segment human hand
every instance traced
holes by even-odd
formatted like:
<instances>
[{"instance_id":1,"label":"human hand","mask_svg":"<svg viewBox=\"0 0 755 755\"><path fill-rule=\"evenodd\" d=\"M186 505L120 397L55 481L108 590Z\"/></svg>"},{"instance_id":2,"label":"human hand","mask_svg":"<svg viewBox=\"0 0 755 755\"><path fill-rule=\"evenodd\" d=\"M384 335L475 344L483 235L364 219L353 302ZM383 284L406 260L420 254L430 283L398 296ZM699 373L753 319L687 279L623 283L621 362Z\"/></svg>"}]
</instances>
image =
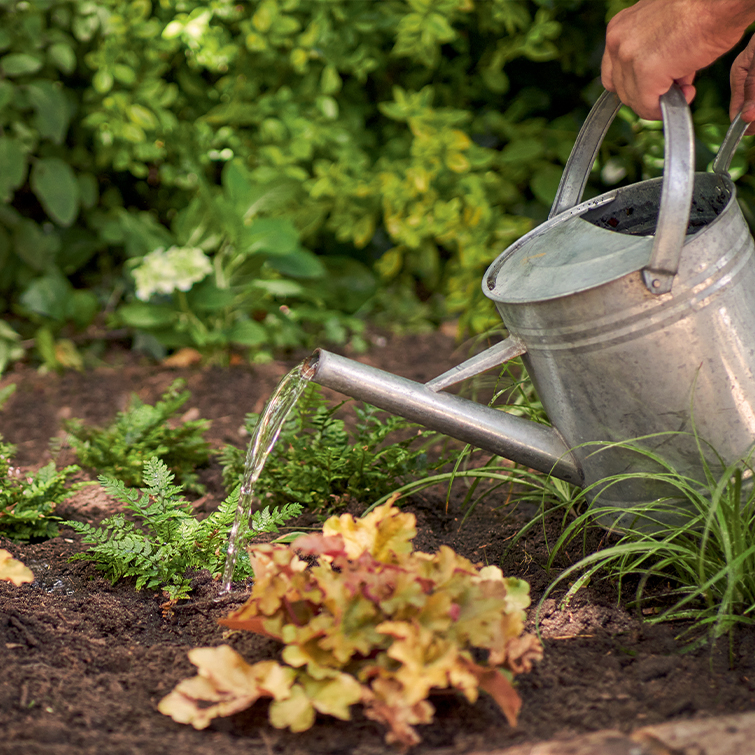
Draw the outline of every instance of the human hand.
<instances>
[{"instance_id":1,"label":"human hand","mask_svg":"<svg viewBox=\"0 0 755 755\"><path fill-rule=\"evenodd\" d=\"M695 96L694 79L696 72L712 63L737 43L747 27L755 18L755 0L640 0L636 4L618 13L607 25L606 48L602 63L602 80L605 88L618 94L621 101L645 119L656 120L661 118L659 99L676 81L689 104Z\"/></svg>"},{"instance_id":2,"label":"human hand","mask_svg":"<svg viewBox=\"0 0 755 755\"><path fill-rule=\"evenodd\" d=\"M752 123L755 119L755 36L754 35L744 51L738 55L732 66L730 74L731 93L730 116L732 120L741 111L742 120ZM755 134L755 125L748 127L746 134Z\"/></svg>"}]
</instances>

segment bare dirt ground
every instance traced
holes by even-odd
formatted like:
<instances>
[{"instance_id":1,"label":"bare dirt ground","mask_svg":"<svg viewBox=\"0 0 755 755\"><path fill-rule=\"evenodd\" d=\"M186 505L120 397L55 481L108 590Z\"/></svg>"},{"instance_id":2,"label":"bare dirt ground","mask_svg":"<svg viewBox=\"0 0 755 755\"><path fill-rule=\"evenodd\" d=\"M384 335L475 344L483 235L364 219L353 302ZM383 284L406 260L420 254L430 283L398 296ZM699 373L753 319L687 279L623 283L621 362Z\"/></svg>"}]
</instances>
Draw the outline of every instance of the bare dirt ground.
<instances>
[{"instance_id":1,"label":"bare dirt ground","mask_svg":"<svg viewBox=\"0 0 755 755\"><path fill-rule=\"evenodd\" d=\"M204 572L195 574L193 598L165 618L159 594L136 591L128 581L111 586L91 564L67 560L82 547L72 530L64 527L59 536L42 543L18 544L0 538L0 543L34 570L36 582L18 587L0 582L0 753L5 755L144 754L224 755L241 751L255 755L313 753L373 755L394 752L384 742L382 729L356 712L351 723L321 717L310 731L297 735L270 727L264 702L200 732L175 723L156 711L157 702L180 680L195 673L186 656L191 647L229 642L251 662L278 654L276 643L241 632L226 639L217 621L245 599L243 591L216 601L219 586ZM539 612L546 655L533 673L517 677L523 706L518 728L511 729L490 699L480 699L474 706L454 696L437 699L435 724L419 728L423 741L414 752L433 755L489 750L613 728L625 732L641 726L755 710L755 630L743 630L728 642L687 652L677 637L684 627L676 625L651 626L617 602L616 585L596 580L563 609L557 602L562 590ZM240 431L246 412L258 411L278 381L299 359L256 367L169 369L136 361L129 353L115 351L94 371L42 376L23 365L1 379L0 387L16 382L17 390L0 415L0 433L19 448L15 464L33 469L50 460L49 439L60 433L61 420L72 416L103 425L124 408L132 391L151 403L179 376L187 379L193 414L213 421L208 437L216 448L226 443L245 445ZM506 554L507 544L526 520L505 490L490 495L461 528L462 486L445 506L445 490L428 490L409 499L404 506L418 516L418 549L431 552L444 543L477 562L500 563L506 574L529 580L535 605L556 573L545 573L546 539L556 536L556 523L535 530ZM392 339L363 358L374 364L421 381L440 373L466 356L455 351L452 339L440 334ZM86 488L57 512L63 517L93 522L112 512L113 504L94 486ZM220 469L216 462L202 474L208 494L194 503L198 511L209 511L221 501ZM577 549L563 557L562 566L581 555Z\"/></svg>"}]
</instances>

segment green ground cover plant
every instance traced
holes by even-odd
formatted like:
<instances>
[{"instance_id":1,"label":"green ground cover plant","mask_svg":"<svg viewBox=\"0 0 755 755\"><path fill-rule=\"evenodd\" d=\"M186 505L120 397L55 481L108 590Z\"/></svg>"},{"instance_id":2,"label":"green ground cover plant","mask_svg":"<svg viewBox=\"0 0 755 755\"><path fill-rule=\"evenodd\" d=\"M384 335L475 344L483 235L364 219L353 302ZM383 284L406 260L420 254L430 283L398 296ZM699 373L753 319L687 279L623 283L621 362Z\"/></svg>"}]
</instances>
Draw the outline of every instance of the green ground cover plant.
<instances>
[{"instance_id":1,"label":"green ground cover plant","mask_svg":"<svg viewBox=\"0 0 755 755\"><path fill-rule=\"evenodd\" d=\"M112 423L104 428L90 426L78 419L65 420L63 428L68 432L65 441L73 450L82 466L116 478L128 485L141 485L144 462L153 457L161 459L176 476L181 484L195 491L200 490L196 470L208 462L210 455L210 444L202 437L210 422L202 419L180 421L177 414L190 397L190 392L181 390L185 385L185 380L175 380L154 406L143 402L133 393L128 409L118 413Z\"/></svg>"},{"instance_id":2,"label":"green ground cover plant","mask_svg":"<svg viewBox=\"0 0 755 755\"><path fill-rule=\"evenodd\" d=\"M437 436L429 433L405 432L412 427L405 419L383 413L371 406L355 403L354 410L356 421L353 432L349 432L344 420L336 416L342 404L332 405L323 396L319 386L311 384L293 408L282 428L258 482L258 489L265 492L265 502L276 504L295 501L315 510L332 511L349 496L356 498L366 493L378 497L389 494L401 481L411 476L422 475L445 464L445 459L429 461L426 446ZM227 444L221 454L224 486L229 490L239 484L243 475L245 455L241 449ZM251 436L259 419L258 414L248 414L245 426Z\"/></svg>"},{"instance_id":3,"label":"green ground cover plant","mask_svg":"<svg viewBox=\"0 0 755 755\"><path fill-rule=\"evenodd\" d=\"M187 570L208 569L215 578L223 573L228 540L238 504L238 488L221 504L217 511L200 521L193 515L191 505L182 495L182 487L173 484L174 476L163 461L152 457L144 465L142 490L131 489L121 480L101 476L100 481L106 492L123 504L124 512L107 518L98 526L72 521L66 523L82 536L82 542L91 547L71 559L92 561L113 583L124 578L134 578L136 589L162 590L171 602L188 597L192 588ZM267 508L253 515L245 540L265 532L276 532L286 521L300 513L301 507L297 503L275 509ZM252 575L249 559L241 557L237 561L234 577L240 581ZM127 519L125 512L129 512L133 520Z\"/></svg>"},{"instance_id":4,"label":"green ground cover plant","mask_svg":"<svg viewBox=\"0 0 755 755\"><path fill-rule=\"evenodd\" d=\"M212 719L245 710L261 697L272 698L268 716L273 726L301 732L311 727L318 712L349 721L351 705L362 704L366 716L386 726L386 740L407 749L421 740L414 726L432 722L434 711L429 695L446 689L457 690L473 703L481 691L490 694L513 726L522 703L511 682L514 674L526 672L543 654L537 638L523 632L530 587L522 579L506 578L496 566L477 567L445 545L434 555L414 551L411 541L416 534L414 515L398 511L390 501L357 521L347 514L327 520L321 533L300 537L290 546L269 544L250 547L250 559L256 578L249 600L220 624L273 637L284 643L280 662L272 660L249 664L228 645L190 650L189 658L199 671L196 677L183 681L157 705L161 712L198 729L206 728ZM310 568L295 552L318 560Z\"/></svg>"},{"instance_id":5,"label":"green ground cover plant","mask_svg":"<svg viewBox=\"0 0 755 755\"><path fill-rule=\"evenodd\" d=\"M82 485L68 485L68 479L80 468L72 465L59 470L52 461L35 472L25 472L11 463L16 450L14 445L4 442L0 434L0 534L14 540L25 540L54 537L58 532L59 517L55 515L56 506L71 497ZM12 384L0 390L0 410L16 389Z\"/></svg>"},{"instance_id":6,"label":"green ground cover plant","mask_svg":"<svg viewBox=\"0 0 755 755\"><path fill-rule=\"evenodd\" d=\"M54 514L58 505L69 498L80 488L81 484L69 484L69 478L80 469L74 464L58 470L53 460L35 472L28 472L12 466L11 462L15 451L15 446L3 442L0 435L0 534L14 540L46 539L57 535L59 518Z\"/></svg>"}]
</instances>

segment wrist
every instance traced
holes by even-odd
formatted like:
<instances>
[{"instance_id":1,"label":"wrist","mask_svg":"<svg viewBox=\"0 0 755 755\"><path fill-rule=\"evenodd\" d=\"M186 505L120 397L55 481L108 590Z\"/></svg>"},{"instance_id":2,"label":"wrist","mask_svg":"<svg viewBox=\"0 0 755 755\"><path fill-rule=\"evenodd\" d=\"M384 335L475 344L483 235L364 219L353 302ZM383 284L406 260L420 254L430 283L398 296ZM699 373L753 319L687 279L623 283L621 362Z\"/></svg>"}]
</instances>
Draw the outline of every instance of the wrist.
<instances>
[{"instance_id":1,"label":"wrist","mask_svg":"<svg viewBox=\"0 0 755 755\"><path fill-rule=\"evenodd\" d=\"M712 28L729 31L731 33L743 34L749 25L755 22L755 0L692 0L694 7L694 12L698 14L698 18L705 19Z\"/></svg>"}]
</instances>

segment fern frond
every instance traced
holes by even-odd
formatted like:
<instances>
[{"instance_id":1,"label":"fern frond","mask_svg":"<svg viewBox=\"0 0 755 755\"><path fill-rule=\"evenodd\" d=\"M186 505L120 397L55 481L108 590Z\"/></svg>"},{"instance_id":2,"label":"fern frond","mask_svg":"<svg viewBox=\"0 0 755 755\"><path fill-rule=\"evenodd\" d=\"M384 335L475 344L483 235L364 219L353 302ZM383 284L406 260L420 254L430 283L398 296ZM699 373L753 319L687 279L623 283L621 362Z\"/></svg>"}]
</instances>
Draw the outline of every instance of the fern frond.
<instances>
[{"instance_id":1,"label":"fern frond","mask_svg":"<svg viewBox=\"0 0 755 755\"><path fill-rule=\"evenodd\" d=\"M262 510L254 512L251 518L250 525L251 532L256 535L263 533L278 533L281 526L290 519L301 514L303 507L300 503L289 503L271 510L269 506Z\"/></svg>"},{"instance_id":2,"label":"fern frond","mask_svg":"<svg viewBox=\"0 0 755 755\"><path fill-rule=\"evenodd\" d=\"M106 519L98 526L75 522L67 522L82 538L82 542L90 547L86 552L75 555L71 560L90 560L113 582L123 578L134 578L136 589L163 589L171 599L186 598L190 591L190 580L186 577L187 571L207 568L216 577L223 572L228 539L235 517L239 493L236 489L213 514L200 522L192 515L190 504L181 496L182 488L172 484L174 476L163 461L155 458L147 461L143 470L146 487L139 491L129 489L120 481L104 478L103 486L125 504L125 509L133 514L134 522L127 520L122 512ZM290 504L281 508L257 513L253 521L254 534L268 531L275 532L286 520L301 512L300 504ZM239 580L252 575L248 557L245 551L238 560L235 575Z\"/></svg>"}]
</instances>

